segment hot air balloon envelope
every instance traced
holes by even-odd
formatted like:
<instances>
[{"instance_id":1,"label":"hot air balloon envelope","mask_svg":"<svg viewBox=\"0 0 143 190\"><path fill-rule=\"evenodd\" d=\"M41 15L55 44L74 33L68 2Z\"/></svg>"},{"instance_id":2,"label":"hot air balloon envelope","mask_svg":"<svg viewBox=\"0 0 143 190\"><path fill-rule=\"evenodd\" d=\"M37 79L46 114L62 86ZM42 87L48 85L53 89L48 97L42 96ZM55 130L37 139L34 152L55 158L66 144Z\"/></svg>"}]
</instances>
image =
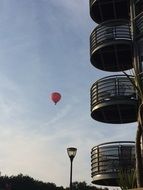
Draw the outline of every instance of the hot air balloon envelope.
<instances>
[{"instance_id":1,"label":"hot air balloon envelope","mask_svg":"<svg viewBox=\"0 0 143 190\"><path fill-rule=\"evenodd\" d=\"M57 92L53 92L51 95L51 97L52 101L56 104L59 100L60 102L61 96L61 94Z\"/></svg>"}]
</instances>

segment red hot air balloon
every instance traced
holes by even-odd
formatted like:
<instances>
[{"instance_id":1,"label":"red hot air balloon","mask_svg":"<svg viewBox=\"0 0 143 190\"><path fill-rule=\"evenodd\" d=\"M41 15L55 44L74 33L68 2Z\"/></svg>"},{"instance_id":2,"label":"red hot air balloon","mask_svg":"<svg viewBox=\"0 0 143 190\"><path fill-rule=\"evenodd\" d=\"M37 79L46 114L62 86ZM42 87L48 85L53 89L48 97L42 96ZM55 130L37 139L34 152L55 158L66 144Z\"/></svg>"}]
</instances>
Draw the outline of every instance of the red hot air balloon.
<instances>
[{"instance_id":1,"label":"red hot air balloon","mask_svg":"<svg viewBox=\"0 0 143 190\"><path fill-rule=\"evenodd\" d=\"M55 106L57 102L60 101L61 97L61 94L57 92L53 92L51 95L51 98L52 100L55 104Z\"/></svg>"}]
</instances>

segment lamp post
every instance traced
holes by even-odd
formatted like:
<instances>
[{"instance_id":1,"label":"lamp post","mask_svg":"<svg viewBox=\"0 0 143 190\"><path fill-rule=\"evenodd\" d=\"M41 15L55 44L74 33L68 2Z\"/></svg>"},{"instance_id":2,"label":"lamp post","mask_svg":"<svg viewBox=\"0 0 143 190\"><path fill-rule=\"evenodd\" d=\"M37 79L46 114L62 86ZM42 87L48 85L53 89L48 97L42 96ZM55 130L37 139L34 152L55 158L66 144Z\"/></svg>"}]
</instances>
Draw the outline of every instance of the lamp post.
<instances>
[{"instance_id":1,"label":"lamp post","mask_svg":"<svg viewBox=\"0 0 143 190\"><path fill-rule=\"evenodd\" d=\"M73 147L69 147L71 148L67 148L67 152L70 159L71 166L70 167L70 190L72 190L72 166L73 160L76 154L77 150L77 149Z\"/></svg>"}]
</instances>

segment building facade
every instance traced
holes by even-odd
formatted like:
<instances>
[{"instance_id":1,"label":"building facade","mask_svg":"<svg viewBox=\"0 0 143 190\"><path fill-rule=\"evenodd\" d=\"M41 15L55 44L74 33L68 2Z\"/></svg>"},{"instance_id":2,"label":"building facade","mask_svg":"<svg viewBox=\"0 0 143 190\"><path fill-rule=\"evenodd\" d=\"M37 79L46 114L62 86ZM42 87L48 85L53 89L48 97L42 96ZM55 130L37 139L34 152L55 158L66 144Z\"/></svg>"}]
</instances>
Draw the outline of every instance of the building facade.
<instances>
[{"instance_id":1,"label":"building facade","mask_svg":"<svg viewBox=\"0 0 143 190\"><path fill-rule=\"evenodd\" d=\"M90 60L94 68L107 72L111 72L111 75L100 79L93 84L91 88L90 93L91 116L94 120L106 123L117 124L123 124L137 121L138 99L136 91L131 81L134 76L130 76L130 80L125 74L115 74L123 71L127 72L134 67L139 66L141 73L143 70L143 0L89 0L90 11L90 15L93 21L97 24L90 36ZM134 142L129 142L110 142L95 146L91 152L91 172L93 183L103 185L117 185L117 174L121 165L126 163L126 169L131 170L135 168ZM125 160L122 151L126 150L127 156L127 160ZM111 155L107 155L110 151Z\"/></svg>"}]
</instances>

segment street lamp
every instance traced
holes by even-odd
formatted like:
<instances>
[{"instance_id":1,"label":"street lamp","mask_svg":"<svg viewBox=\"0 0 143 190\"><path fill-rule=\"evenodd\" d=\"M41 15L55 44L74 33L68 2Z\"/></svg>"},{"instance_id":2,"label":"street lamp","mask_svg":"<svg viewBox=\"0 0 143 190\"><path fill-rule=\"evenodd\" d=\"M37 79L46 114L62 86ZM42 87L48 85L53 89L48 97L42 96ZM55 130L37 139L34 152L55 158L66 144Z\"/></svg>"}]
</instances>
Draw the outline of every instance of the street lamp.
<instances>
[{"instance_id":1,"label":"street lamp","mask_svg":"<svg viewBox=\"0 0 143 190\"><path fill-rule=\"evenodd\" d=\"M72 190L72 166L73 160L76 154L77 150L76 148L72 147L68 148L67 147L67 152L71 162L70 173L70 190Z\"/></svg>"}]
</instances>

